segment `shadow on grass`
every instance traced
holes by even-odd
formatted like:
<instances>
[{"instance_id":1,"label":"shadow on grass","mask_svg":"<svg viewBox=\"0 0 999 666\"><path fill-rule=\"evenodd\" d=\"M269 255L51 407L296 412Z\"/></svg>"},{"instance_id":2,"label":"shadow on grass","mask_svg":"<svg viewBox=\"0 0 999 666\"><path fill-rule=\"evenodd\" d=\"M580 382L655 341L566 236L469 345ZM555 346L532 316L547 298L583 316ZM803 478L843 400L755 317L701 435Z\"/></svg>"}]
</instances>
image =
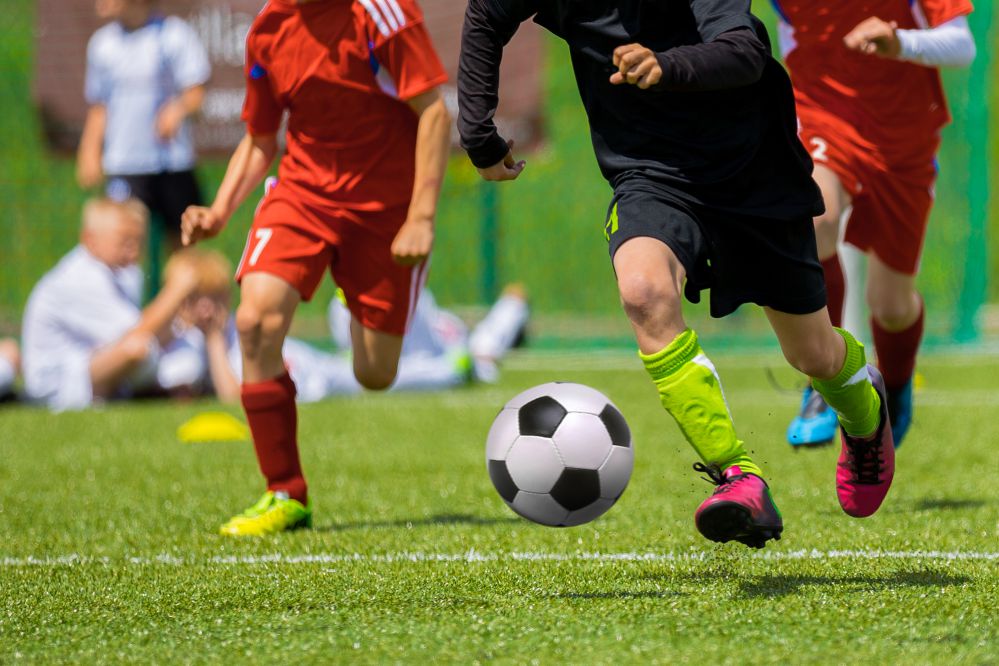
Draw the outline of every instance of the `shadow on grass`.
<instances>
[{"instance_id":1,"label":"shadow on grass","mask_svg":"<svg viewBox=\"0 0 999 666\"><path fill-rule=\"evenodd\" d=\"M963 499L941 498L924 499L915 503L915 510L920 511L947 510L973 509L980 508L986 505L987 501L976 499Z\"/></svg>"},{"instance_id":2,"label":"shadow on grass","mask_svg":"<svg viewBox=\"0 0 999 666\"><path fill-rule=\"evenodd\" d=\"M551 598L577 600L631 599L650 598L665 598L681 596L681 593L676 591L606 591L608 592L574 593L563 593L551 595Z\"/></svg>"},{"instance_id":3,"label":"shadow on grass","mask_svg":"<svg viewBox=\"0 0 999 666\"><path fill-rule=\"evenodd\" d=\"M405 528L448 525L472 525L476 526L505 525L521 521L518 517L489 518L465 514L437 514L429 517L416 519L403 519L379 521L358 521L316 526L313 530L323 532L339 532L353 530Z\"/></svg>"},{"instance_id":4,"label":"shadow on grass","mask_svg":"<svg viewBox=\"0 0 999 666\"><path fill-rule=\"evenodd\" d=\"M875 590L882 591L890 591L903 587L921 587L934 588L968 583L972 580L965 576L955 576L937 572L925 571L911 571L873 576L829 576L813 575L795 576L767 575L738 583L741 591L746 597L779 597L800 593L805 587L838 587L844 592L858 592Z\"/></svg>"}]
</instances>

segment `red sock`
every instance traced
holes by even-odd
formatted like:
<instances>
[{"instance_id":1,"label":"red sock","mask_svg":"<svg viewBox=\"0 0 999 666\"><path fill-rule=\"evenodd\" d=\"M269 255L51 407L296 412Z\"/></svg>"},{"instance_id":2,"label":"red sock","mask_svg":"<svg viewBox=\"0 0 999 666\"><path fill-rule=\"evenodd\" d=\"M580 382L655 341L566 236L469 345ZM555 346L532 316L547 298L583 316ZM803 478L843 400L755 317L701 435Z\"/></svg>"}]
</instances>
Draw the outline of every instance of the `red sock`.
<instances>
[{"instance_id":1,"label":"red sock","mask_svg":"<svg viewBox=\"0 0 999 666\"><path fill-rule=\"evenodd\" d=\"M824 273L827 295L827 306L832 324L837 327L842 327L845 292L845 279L838 253L821 262Z\"/></svg>"},{"instance_id":2,"label":"red sock","mask_svg":"<svg viewBox=\"0 0 999 666\"><path fill-rule=\"evenodd\" d=\"M921 305L919 316L908 328L897 332L890 332L883 329L873 317L870 319L879 368L884 378L886 388L897 389L905 385L913 377L917 353L923 335L925 308Z\"/></svg>"},{"instance_id":3,"label":"red sock","mask_svg":"<svg viewBox=\"0 0 999 666\"><path fill-rule=\"evenodd\" d=\"M260 469L267 481L269 491L286 491L290 497L305 504L307 500L307 488L300 464L297 443L297 411L295 403L296 388L289 375L286 373L274 379L255 383L244 383L240 394L251 432Z\"/></svg>"}]
</instances>

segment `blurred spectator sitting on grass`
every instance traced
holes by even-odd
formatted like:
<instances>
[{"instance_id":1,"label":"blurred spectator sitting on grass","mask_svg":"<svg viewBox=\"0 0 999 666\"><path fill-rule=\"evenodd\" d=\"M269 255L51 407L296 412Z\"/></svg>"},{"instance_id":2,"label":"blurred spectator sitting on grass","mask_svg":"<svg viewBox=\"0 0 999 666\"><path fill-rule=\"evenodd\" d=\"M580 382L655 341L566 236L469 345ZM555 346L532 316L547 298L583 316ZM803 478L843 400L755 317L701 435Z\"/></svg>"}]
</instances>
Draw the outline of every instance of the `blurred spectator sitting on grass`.
<instances>
[{"instance_id":1,"label":"blurred spectator sitting on grass","mask_svg":"<svg viewBox=\"0 0 999 666\"><path fill-rule=\"evenodd\" d=\"M152 0L96 0L96 12L100 18L112 20L92 35L87 48L85 94L89 107L78 151L77 180L84 189L95 188L107 177L107 196L117 200L136 197L161 218L174 249L179 249L180 216L189 205L201 204L201 195L194 174L195 154L189 117L200 110L204 97L204 85L211 74L207 55L194 30L180 18L159 16Z\"/></svg>"},{"instance_id":2,"label":"blurred spectator sitting on grass","mask_svg":"<svg viewBox=\"0 0 999 666\"><path fill-rule=\"evenodd\" d=\"M20 371L20 352L16 340L9 338L0 339L0 400L4 399L12 394L14 383Z\"/></svg>"},{"instance_id":3,"label":"blurred spectator sitting on grass","mask_svg":"<svg viewBox=\"0 0 999 666\"><path fill-rule=\"evenodd\" d=\"M161 348L172 339L171 324L184 301L198 289L198 276L191 270L168 271L161 293L144 309L139 306L143 276L138 266L147 233L148 212L142 203L133 199L121 203L104 198L89 200L84 206L80 243L34 286L25 309L22 334L25 389L28 398L56 410L79 409L98 401L157 390L156 370Z\"/></svg>"},{"instance_id":4,"label":"blurred spectator sitting on grass","mask_svg":"<svg viewBox=\"0 0 999 666\"><path fill-rule=\"evenodd\" d=\"M452 313L437 306L429 290L423 289L403 344L397 377L391 390L441 390L466 384L473 380L494 381L498 379L497 361L517 342L527 324L528 308L523 289L509 286L486 317L471 334L462 320ZM231 313L232 266L217 252L192 249L174 256L167 268L179 263L188 264L197 275L202 288L187 300L178 318L178 335L160 365L161 384L200 385L205 393L213 392L224 402L238 402L240 394L241 358L238 338ZM364 391L354 375L350 353L349 312L339 299L335 298L330 303L330 331L341 353L329 353L289 336L283 347L283 355L301 402L312 402L336 395L355 394Z\"/></svg>"}]
</instances>

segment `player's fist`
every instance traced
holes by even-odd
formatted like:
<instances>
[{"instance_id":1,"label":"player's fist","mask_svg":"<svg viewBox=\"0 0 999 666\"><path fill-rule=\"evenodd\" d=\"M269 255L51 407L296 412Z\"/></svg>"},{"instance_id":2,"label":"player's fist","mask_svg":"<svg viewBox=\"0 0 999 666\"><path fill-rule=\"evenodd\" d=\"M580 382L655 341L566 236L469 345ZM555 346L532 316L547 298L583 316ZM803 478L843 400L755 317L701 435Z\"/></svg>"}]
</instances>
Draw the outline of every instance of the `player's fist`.
<instances>
[{"instance_id":1,"label":"player's fist","mask_svg":"<svg viewBox=\"0 0 999 666\"><path fill-rule=\"evenodd\" d=\"M201 206L189 206L182 215L181 224L182 245L187 246L192 245L202 239L216 236L225 227L225 221L210 208Z\"/></svg>"},{"instance_id":2,"label":"player's fist","mask_svg":"<svg viewBox=\"0 0 999 666\"><path fill-rule=\"evenodd\" d=\"M420 263L428 257L432 248L434 237L434 223L432 219L421 219L408 219L398 231L391 246L393 260L398 264L404 266L412 266Z\"/></svg>"},{"instance_id":3,"label":"player's fist","mask_svg":"<svg viewBox=\"0 0 999 666\"><path fill-rule=\"evenodd\" d=\"M896 33L898 26L895 21L887 22L877 17L870 17L853 28L844 38L844 44L848 49L869 55L876 55L887 58L897 58L901 52L901 44Z\"/></svg>"},{"instance_id":4,"label":"player's fist","mask_svg":"<svg viewBox=\"0 0 999 666\"><path fill-rule=\"evenodd\" d=\"M619 70L611 75L610 82L615 85L627 83L635 85L641 89L647 89L661 82L663 72L655 53L651 50L636 43L616 47L613 53L613 65Z\"/></svg>"},{"instance_id":5,"label":"player's fist","mask_svg":"<svg viewBox=\"0 0 999 666\"><path fill-rule=\"evenodd\" d=\"M510 149L503 160L492 166L485 168L479 168L478 170L482 178L488 181L504 181L513 180L517 178L526 166L526 162L522 160L517 162L513 157L512 150L514 143L513 139L506 142Z\"/></svg>"}]
</instances>

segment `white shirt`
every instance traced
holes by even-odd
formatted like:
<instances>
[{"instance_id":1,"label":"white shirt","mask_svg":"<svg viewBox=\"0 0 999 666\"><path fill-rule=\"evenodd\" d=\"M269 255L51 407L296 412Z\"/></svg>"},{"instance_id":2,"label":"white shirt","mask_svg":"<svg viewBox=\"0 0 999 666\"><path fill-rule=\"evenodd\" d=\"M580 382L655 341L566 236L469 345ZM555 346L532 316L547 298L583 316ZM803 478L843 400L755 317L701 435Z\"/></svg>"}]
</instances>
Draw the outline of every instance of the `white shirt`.
<instances>
[{"instance_id":1,"label":"white shirt","mask_svg":"<svg viewBox=\"0 0 999 666\"><path fill-rule=\"evenodd\" d=\"M86 101L92 105L101 104L107 108L107 124L104 143L103 170L109 175L131 175L181 171L192 169L196 160L189 122L185 122L173 140L163 143L155 135L155 117L163 103L188 88L205 83L211 73L207 55L194 30L178 17L156 18L138 29L127 32L118 21L105 25L92 36L88 44L85 89Z\"/></svg>"},{"instance_id":2,"label":"white shirt","mask_svg":"<svg viewBox=\"0 0 999 666\"><path fill-rule=\"evenodd\" d=\"M95 350L117 340L137 324L141 316L140 299L143 277L138 265L115 270L95 258L82 246L77 246L40 280L31 292L24 315L22 336L25 388L29 397L57 409L83 408L93 400L88 361Z\"/></svg>"}]
</instances>

